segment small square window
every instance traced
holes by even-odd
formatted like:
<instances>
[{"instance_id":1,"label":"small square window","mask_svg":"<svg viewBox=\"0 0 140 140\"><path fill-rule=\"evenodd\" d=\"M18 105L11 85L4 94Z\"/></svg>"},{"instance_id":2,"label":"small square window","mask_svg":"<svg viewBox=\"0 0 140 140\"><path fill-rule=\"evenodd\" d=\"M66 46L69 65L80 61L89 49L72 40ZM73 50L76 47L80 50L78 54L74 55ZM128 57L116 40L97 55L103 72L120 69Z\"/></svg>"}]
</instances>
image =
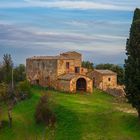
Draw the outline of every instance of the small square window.
<instances>
[{"instance_id":1,"label":"small square window","mask_svg":"<svg viewBox=\"0 0 140 140\"><path fill-rule=\"evenodd\" d=\"M111 81L111 78L108 78L108 81Z\"/></svg>"}]
</instances>

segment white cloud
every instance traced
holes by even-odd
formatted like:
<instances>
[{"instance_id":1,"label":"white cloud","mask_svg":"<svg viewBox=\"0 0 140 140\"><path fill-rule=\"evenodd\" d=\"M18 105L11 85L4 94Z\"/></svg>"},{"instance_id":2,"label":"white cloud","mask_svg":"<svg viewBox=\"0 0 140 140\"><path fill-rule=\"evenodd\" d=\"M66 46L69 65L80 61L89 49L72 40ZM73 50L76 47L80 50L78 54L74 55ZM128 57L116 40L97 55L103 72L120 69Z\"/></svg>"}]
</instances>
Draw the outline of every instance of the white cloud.
<instances>
[{"instance_id":1,"label":"white cloud","mask_svg":"<svg viewBox=\"0 0 140 140\"><path fill-rule=\"evenodd\" d=\"M119 5L112 3L92 2L94 1L71 1L69 0L65 1L67 0L57 1L59 0L55 1L47 1L31 0L24 0L24 2L13 2L7 3L5 2L0 4L0 8L13 8L30 7L45 7L52 8L69 9L78 9L82 10L93 9L112 10L119 10L126 11L130 11L134 10L135 7L130 5Z\"/></svg>"}]
</instances>

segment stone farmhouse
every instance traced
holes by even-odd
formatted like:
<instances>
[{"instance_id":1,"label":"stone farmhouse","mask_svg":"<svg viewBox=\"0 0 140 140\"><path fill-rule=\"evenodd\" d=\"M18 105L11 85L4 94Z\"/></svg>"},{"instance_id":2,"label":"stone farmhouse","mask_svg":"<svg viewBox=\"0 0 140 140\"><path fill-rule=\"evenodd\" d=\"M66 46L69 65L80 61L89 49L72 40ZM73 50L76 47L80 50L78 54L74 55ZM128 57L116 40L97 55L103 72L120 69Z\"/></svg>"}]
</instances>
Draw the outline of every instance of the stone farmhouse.
<instances>
[{"instance_id":1,"label":"stone farmhouse","mask_svg":"<svg viewBox=\"0 0 140 140\"><path fill-rule=\"evenodd\" d=\"M29 58L26 59L26 71L28 82L29 80L31 84L35 84L40 85L46 87L51 87L55 89L68 92L72 92L73 93L77 91L83 91L87 92L92 93L93 89L93 79L88 76L87 75L87 69L81 67L82 60L82 56L81 54L74 51L73 52L69 52L63 53L57 56L36 56Z\"/></svg>"},{"instance_id":2,"label":"stone farmhouse","mask_svg":"<svg viewBox=\"0 0 140 140\"><path fill-rule=\"evenodd\" d=\"M95 70L88 73L87 75L93 79L93 83L94 87L95 87L97 88L105 91L110 88L116 88L117 86L117 75L116 73L111 71L112 70L99 70L95 69Z\"/></svg>"},{"instance_id":3,"label":"stone farmhouse","mask_svg":"<svg viewBox=\"0 0 140 140\"><path fill-rule=\"evenodd\" d=\"M70 52L66 52L56 56L36 56L29 58L26 59L26 70L27 80L32 84L40 85L40 86L53 88L57 90L75 93L75 92L79 91L83 91L87 92L92 93L93 89L93 87L106 91L110 93L114 92L118 94L118 90L121 88L118 89L117 80L117 74L109 70L99 70L95 69L95 70L89 72L89 70L81 66L82 62L82 55L77 52L74 51Z\"/></svg>"}]
</instances>

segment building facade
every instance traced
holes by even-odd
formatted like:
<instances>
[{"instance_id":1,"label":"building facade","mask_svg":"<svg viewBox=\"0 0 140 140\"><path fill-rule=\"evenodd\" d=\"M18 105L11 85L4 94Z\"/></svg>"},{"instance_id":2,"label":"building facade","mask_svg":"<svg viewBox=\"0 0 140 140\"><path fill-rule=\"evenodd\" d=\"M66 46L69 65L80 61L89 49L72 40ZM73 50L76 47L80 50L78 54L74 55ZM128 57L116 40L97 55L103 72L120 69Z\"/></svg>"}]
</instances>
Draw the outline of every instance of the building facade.
<instances>
[{"instance_id":1,"label":"building facade","mask_svg":"<svg viewBox=\"0 0 140 140\"><path fill-rule=\"evenodd\" d=\"M89 77L93 79L93 83L94 87L95 87L97 88L105 91L109 88L116 88L117 86L117 75L116 73L109 70L99 70L95 69L94 71L90 72L87 74Z\"/></svg>"},{"instance_id":2,"label":"building facade","mask_svg":"<svg viewBox=\"0 0 140 140\"><path fill-rule=\"evenodd\" d=\"M29 80L31 84L35 84L40 85L46 87L51 87L56 89L59 90L70 92L83 91L92 93L93 87L92 79L89 78L86 74L86 69L82 68L81 66L82 60L82 56L80 53L74 52L65 52L67 53L63 53L57 56L36 56L29 58L26 59L26 71L28 82Z\"/></svg>"}]
</instances>

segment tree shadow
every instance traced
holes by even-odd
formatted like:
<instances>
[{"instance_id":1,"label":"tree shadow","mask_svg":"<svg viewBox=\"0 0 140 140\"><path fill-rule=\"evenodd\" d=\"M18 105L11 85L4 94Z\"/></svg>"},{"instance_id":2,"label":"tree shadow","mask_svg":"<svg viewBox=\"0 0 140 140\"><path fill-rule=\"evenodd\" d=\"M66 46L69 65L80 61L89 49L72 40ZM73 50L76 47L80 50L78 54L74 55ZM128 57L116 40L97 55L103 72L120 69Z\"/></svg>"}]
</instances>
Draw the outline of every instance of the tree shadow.
<instances>
[{"instance_id":1,"label":"tree shadow","mask_svg":"<svg viewBox=\"0 0 140 140\"><path fill-rule=\"evenodd\" d=\"M78 117L75 113L68 109L64 106L58 105L56 105L55 109L56 119L57 117L57 122L56 126L55 131L54 139L61 140L80 140L81 138L81 125L80 127L81 122L80 122Z\"/></svg>"}]
</instances>

